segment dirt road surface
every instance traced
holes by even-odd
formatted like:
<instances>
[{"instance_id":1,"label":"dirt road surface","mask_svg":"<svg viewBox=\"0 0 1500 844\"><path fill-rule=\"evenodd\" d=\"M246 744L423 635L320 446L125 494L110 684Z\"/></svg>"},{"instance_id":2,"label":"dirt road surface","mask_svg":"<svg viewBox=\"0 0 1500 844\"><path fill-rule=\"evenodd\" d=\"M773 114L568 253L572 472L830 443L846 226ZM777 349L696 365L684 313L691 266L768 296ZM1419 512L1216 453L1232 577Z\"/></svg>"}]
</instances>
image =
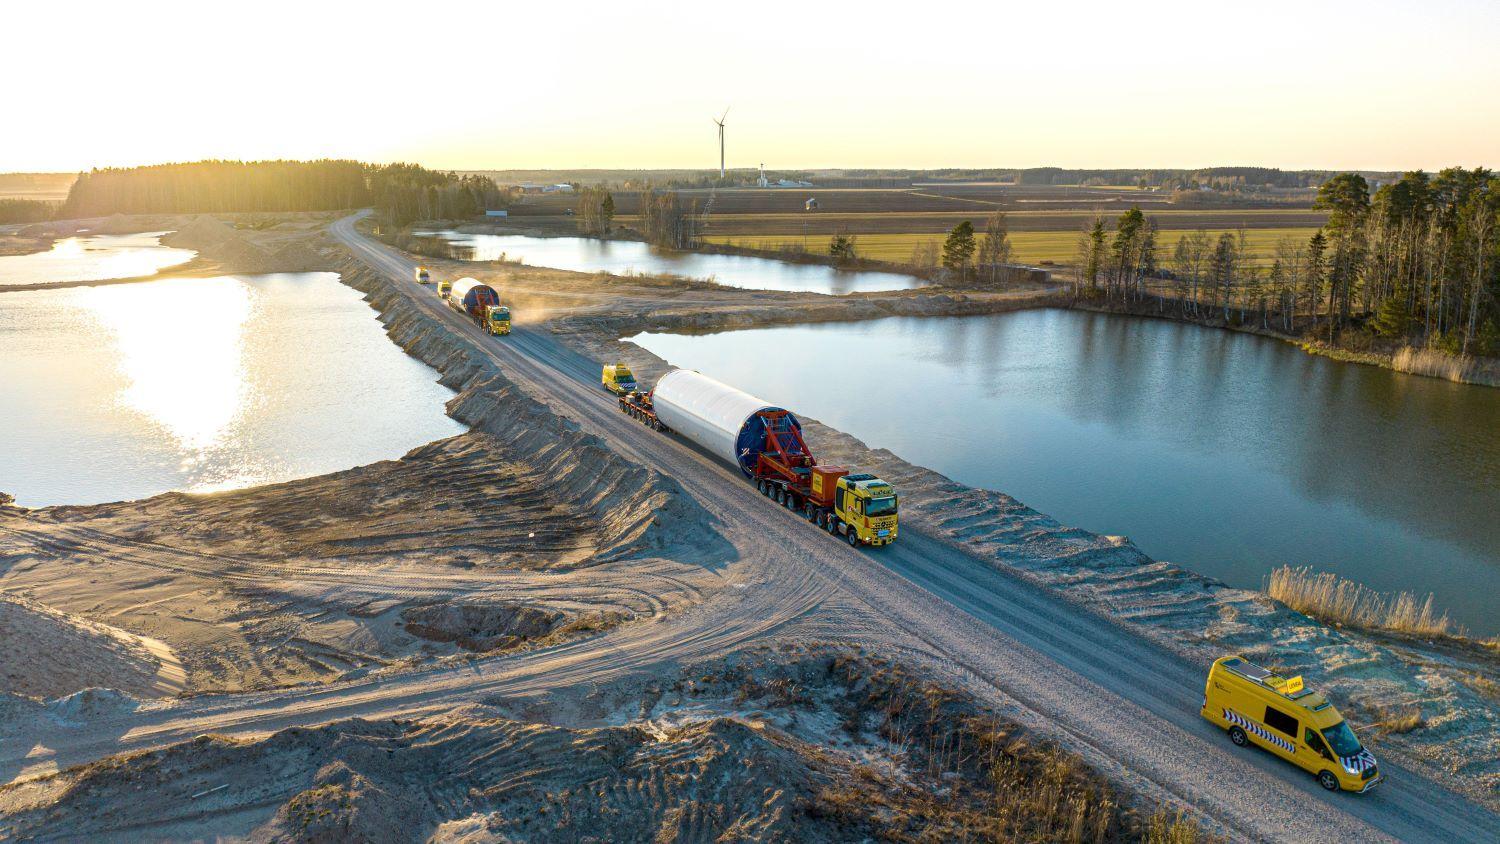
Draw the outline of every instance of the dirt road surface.
<instances>
[{"instance_id":1,"label":"dirt road surface","mask_svg":"<svg viewBox=\"0 0 1500 844\"><path fill-rule=\"evenodd\" d=\"M1004 574L946 543L907 526L895 546L871 551L853 550L761 497L732 470L670 435L659 434L624 416L597 383L599 366L523 322L509 338L491 338L411 279L415 261L356 232L352 216L333 225L334 236L422 308L496 363L513 381L623 454L668 474L716 518L715 527L738 553L719 573L725 586L684 612L538 651L320 687L198 698L148 705L83 724L0 738L0 783L39 763L68 766L127 750L187 739L201 733L252 734L339 718L414 715L477 700L531 696L642 672L659 671L757 642L814 636L873 645L928 663L981 695L1021 704L1029 720L1059 735L1106 773L1140 789L1190 805L1239 841L1496 840L1500 816L1394 764L1383 764L1388 781L1368 795L1329 794L1297 770L1263 752L1240 750L1198 715L1205 666L1189 665L1107 620Z\"/></svg>"}]
</instances>

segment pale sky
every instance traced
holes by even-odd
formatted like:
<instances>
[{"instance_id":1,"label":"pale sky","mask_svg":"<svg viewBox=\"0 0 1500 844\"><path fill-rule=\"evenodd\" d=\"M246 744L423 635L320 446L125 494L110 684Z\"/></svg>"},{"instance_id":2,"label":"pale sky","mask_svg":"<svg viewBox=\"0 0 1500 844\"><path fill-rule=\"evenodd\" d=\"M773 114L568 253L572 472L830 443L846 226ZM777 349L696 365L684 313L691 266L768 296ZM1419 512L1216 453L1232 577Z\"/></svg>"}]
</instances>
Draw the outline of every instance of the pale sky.
<instances>
[{"instance_id":1,"label":"pale sky","mask_svg":"<svg viewBox=\"0 0 1500 844\"><path fill-rule=\"evenodd\" d=\"M1500 4L1485 0L1185 2L782 3L468 2L160 2L145 4L12 0L0 14L0 66L8 99L0 148L0 172L69 170L208 158L353 158L377 162L407 160L442 169L717 167L715 117L728 105L728 165L777 169L828 167L1190 167L1216 165L1389 169L1500 165Z\"/></svg>"}]
</instances>

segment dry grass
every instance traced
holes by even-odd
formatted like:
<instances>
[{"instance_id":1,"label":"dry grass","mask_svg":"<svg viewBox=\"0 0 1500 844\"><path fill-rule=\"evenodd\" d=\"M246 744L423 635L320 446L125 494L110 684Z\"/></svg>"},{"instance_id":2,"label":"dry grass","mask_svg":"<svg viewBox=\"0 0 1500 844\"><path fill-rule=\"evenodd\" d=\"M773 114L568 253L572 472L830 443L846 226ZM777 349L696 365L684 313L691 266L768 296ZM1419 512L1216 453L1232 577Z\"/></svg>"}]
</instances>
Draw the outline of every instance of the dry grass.
<instances>
[{"instance_id":1,"label":"dry grass","mask_svg":"<svg viewBox=\"0 0 1500 844\"><path fill-rule=\"evenodd\" d=\"M1382 712L1380 718L1374 725L1381 735L1402 734L1408 733L1426 725L1425 719L1419 707L1413 706L1396 711L1386 710Z\"/></svg>"},{"instance_id":2,"label":"dry grass","mask_svg":"<svg viewBox=\"0 0 1500 844\"><path fill-rule=\"evenodd\" d=\"M1219 839L1204 833L1196 822L1183 811L1170 812L1163 806L1147 821L1141 840L1147 844L1208 844Z\"/></svg>"},{"instance_id":3,"label":"dry grass","mask_svg":"<svg viewBox=\"0 0 1500 844\"><path fill-rule=\"evenodd\" d=\"M1392 368L1398 371L1441 378L1452 381L1461 382L1465 380L1472 361L1465 357L1450 355L1438 350L1416 348L1409 346L1404 346L1395 353L1392 360Z\"/></svg>"},{"instance_id":4,"label":"dry grass","mask_svg":"<svg viewBox=\"0 0 1500 844\"><path fill-rule=\"evenodd\" d=\"M1316 572L1307 567L1295 568L1283 566L1267 576L1264 592L1292 609L1328 623L1368 629L1423 635L1455 635L1460 632L1446 613L1440 613L1434 608L1432 595L1421 601L1410 591L1393 594L1382 593L1329 572Z\"/></svg>"}]
</instances>

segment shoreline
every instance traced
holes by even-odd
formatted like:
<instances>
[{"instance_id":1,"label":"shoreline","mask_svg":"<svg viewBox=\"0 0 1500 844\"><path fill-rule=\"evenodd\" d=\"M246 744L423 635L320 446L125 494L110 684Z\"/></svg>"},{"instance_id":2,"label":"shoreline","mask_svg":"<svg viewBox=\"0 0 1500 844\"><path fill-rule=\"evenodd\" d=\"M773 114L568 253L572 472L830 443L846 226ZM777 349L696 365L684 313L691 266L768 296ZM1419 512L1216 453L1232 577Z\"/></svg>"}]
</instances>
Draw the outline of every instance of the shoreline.
<instances>
[{"instance_id":1,"label":"shoreline","mask_svg":"<svg viewBox=\"0 0 1500 844\"><path fill-rule=\"evenodd\" d=\"M941 293L958 296L973 293L1007 294L1026 288L1046 287L1056 294L1048 301L1037 301L1029 307L1051 307L1151 318L1266 337L1296 346L1305 353L1347 363L1373 366L1408 375L1435 378L1461 384L1500 388L1500 358L1460 358L1407 345L1392 352L1363 352L1252 325L1234 325L1221 320L1196 319L1145 309L1089 302L1068 291L1068 283L1053 281L989 290L978 284L955 284L936 279L932 273L924 274L911 267L869 258L841 263L831 257L808 253L789 253L724 244L704 243L676 252L747 257L786 262L791 264L824 266L830 269L890 273L909 276L926 282L922 288L881 293ZM581 238L610 241L646 242L636 233L626 228L606 236L587 235L580 232L561 232L545 226L516 226L487 222L449 222L443 223L454 231L471 234L512 235L543 238ZM1396 360L1404 354L1417 358L1430 355L1442 356L1426 365L1402 367ZM957 309L951 313L921 315L966 315L972 313L1005 312L1016 308L1002 307L993 311ZM1047 267L1048 273L1056 275L1063 267ZM878 294L847 294L839 298ZM486 264L494 262L463 261L470 264ZM876 317L850 317L851 321Z\"/></svg>"}]
</instances>

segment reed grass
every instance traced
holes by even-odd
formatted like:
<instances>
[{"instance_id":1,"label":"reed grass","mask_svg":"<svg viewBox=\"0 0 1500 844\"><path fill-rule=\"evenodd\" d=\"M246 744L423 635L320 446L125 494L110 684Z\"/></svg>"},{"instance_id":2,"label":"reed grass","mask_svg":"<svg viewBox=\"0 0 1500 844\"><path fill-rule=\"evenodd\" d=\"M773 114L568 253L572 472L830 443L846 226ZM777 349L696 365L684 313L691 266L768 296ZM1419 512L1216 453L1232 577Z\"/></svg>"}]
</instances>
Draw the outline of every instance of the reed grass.
<instances>
[{"instance_id":1,"label":"reed grass","mask_svg":"<svg viewBox=\"0 0 1500 844\"><path fill-rule=\"evenodd\" d=\"M1456 635L1461 632L1446 614L1435 609L1432 594L1420 601L1412 592L1383 593L1330 572L1316 572L1308 567L1281 566L1267 577L1264 588L1266 594L1294 610L1326 622L1360 628L1423 635Z\"/></svg>"},{"instance_id":2,"label":"reed grass","mask_svg":"<svg viewBox=\"0 0 1500 844\"><path fill-rule=\"evenodd\" d=\"M1392 357L1392 369L1403 372L1441 378L1459 383L1467 380L1472 361L1467 357L1451 355L1436 349L1418 348L1410 346L1402 346Z\"/></svg>"}]
</instances>

